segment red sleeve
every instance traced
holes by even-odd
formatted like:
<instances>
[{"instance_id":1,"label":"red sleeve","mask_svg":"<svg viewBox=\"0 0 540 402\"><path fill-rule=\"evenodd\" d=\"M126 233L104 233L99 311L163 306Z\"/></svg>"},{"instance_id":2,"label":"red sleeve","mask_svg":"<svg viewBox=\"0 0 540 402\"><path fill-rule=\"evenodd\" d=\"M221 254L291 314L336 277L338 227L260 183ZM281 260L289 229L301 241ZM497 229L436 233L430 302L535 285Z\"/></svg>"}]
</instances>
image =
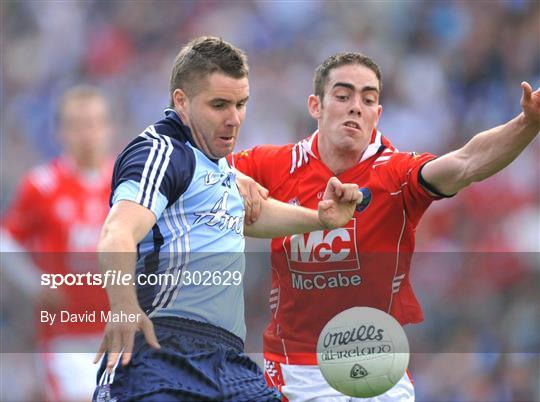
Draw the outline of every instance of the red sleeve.
<instances>
[{"instance_id":1,"label":"red sleeve","mask_svg":"<svg viewBox=\"0 0 540 402\"><path fill-rule=\"evenodd\" d=\"M278 172L282 171L284 166L290 165L290 160L284 160L284 157L290 157L290 152L286 152L286 146L263 145L229 155L227 158L232 165L241 172L249 176L262 185L272 191L272 183L274 183Z\"/></svg>"},{"instance_id":2,"label":"red sleeve","mask_svg":"<svg viewBox=\"0 0 540 402\"><path fill-rule=\"evenodd\" d=\"M428 153L418 154L414 153L399 153L394 156L393 170L398 181L394 184L399 185L398 191L402 190L402 195L405 208L407 215L412 221L416 225L423 214L432 201L442 198L430 194L419 181L419 172L423 165L437 157Z\"/></svg>"},{"instance_id":3,"label":"red sleeve","mask_svg":"<svg viewBox=\"0 0 540 402\"><path fill-rule=\"evenodd\" d=\"M18 189L17 193L10 206L4 215L2 222L5 229L19 242L24 245L38 232L42 226L43 222L40 218L40 211L44 202L42 194L33 183L29 176L25 176Z\"/></svg>"}]
</instances>

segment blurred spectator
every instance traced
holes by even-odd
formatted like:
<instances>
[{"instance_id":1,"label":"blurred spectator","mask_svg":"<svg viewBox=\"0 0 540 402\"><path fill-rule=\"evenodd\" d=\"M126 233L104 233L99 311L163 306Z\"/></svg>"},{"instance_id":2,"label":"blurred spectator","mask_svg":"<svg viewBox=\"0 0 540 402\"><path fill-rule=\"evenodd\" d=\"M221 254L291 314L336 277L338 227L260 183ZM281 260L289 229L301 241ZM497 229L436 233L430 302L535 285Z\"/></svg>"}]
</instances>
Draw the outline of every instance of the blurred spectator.
<instances>
[{"instance_id":1,"label":"blurred spectator","mask_svg":"<svg viewBox=\"0 0 540 402\"><path fill-rule=\"evenodd\" d=\"M94 389L95 368L92 364L92 358L101 338L103 327L101 320L74 322L61 320L61 312L66 311L71 315L106 310L106 300L103 288L92 286L60 286L56 289L42 284L41 273L70 274L99 273L95 250L103 222L108 212L108 202L112 164L108 154L108 146L112 132L108 104L103 94L94 87L79 86L66 91L59 105L59 139L63 149L62 155L47 164L36 167L27 174L22 181L17 195L2 219L2 275L7 278L35 304L36 316L30 321L36 323L37 347L39 371L36 376L41 379L42 386L35 390L41 398L53 401L89 401ZM32 346L2 345L9 352L32 352ZM55 323L42 321L43 311L56 315ZM11 305L16 317L17 306Z\"/></svg>"}]
</instances>

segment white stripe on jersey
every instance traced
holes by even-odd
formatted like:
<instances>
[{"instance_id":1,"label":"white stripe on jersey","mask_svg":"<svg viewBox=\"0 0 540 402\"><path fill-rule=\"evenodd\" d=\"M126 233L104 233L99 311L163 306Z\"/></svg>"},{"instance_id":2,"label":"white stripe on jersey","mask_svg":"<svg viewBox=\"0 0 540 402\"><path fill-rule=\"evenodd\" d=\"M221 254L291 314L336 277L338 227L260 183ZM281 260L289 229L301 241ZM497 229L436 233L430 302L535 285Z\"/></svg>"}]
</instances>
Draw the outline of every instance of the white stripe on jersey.
<instances>
[{"instance_id":1,"label":"white stripe on jersey","mask_svg":"<svg viewBox=\"0 0 540 402\"><path fill-rule=\"evenodd\" d=\"M101 377L98 383L99 386L105 385L105 380L107 376L108 372L106 368L103 372ZM106 355L103 355L102 360L104 359Z\"/></svg>"},{"instance_id":2,"label":"white stripe on jersey","mask_svg":"<svg viewBox=\"0 0 540 402\"><path fill-rule=\"evenodd\" d=\"M405 276L405 274L401 274L401 275L395 277L393 281L392 290L394 291L391 293L396 293L398 292L401 285L401 283Z\"/></svg>"},{"instance_id":3,"label":"white stripe on jersey","mask_svg":"<svg viewBox=\"0 0 540 402\"><path fill-rule=\"evenodd\" d=\"M184 235L181 237L184 241L184 252L181 257L183 259L182 266L182 272L179 274L182 275L183 271L187 269L189 264L190 258L190 242L189 235L191 228L187 220L186 215L184 208L184 194L178 199L178 208L179 214L182 224L185 229ZM181 286L180 286L176 286L174 294L170 302L173 302L178 296ZM164 303L163 308L168 307ZM181 285L182 281L180 281L180 285Z\"/></svg>"},{"instance_id":4,"label":"white stripe on jersey","mask_svg":"<svg viewBox=\"0 0 540 402\"><path fill-rule=\"evenodd\" d=\"M112 370L112 372L109 378L108 384L112 384L113 383L117 367L120 362L122 358L123 352L123 347L122 350L121 350L117 360Z\"/></svg>"},{"instance_id":5,"label":"white stripe on jersey","mask_svg":"<svg viewBox=\"0 0 540 402\"><path fill-rule=\"evenodd\" d=\"M289 172L291 175L294 171L296 167L296 161L297 157L295 149L296 149L297 145L295 144L292 149L292 158L291 167Z\"/></svg>"},{"instance_id":6,"label":"white stripe on jersey","mask_svg":"<svg viewBox=\"0 0 540 402\"><path fill-rule=\"evenodd\" d=\"M187 229L185 231L177 216L183 213L178 206L182 203L184 195L182 195L177 202L177 210L170 209L164 216L165 221L167 226L173 235L170 245L169 250L175 242L177 247L173 247L173 256L169 258L169 263L166 273L172 274L174 280L178 279L178 283L174 283L167 284L167 282L162 283L160 290L155 297L151 306L155 307L149 317L154 316L160 309L165 308L172 291L176 289L175 295L171 299L169 303L175 299L179 290L183 283L182 278L183 272L187 265L189 245L189 233Z\"/></svg>"},{"instance_id":7,"label":"white stripe on jersey","mask_svg":"<svg viewBox=\"0 0 540 402\"><path fill-rule=\"evenodd\" d=\"M182 234L177 235L177 227L181 232L181 228L170 220L174 220L174 216L169 208L165 208L163 215L166 225L172 236L169 246L169 250L168 263L164 278L167 278L170 273L174 277L173 281L177 279L175 275L177 267L181 266L181 262L179 260L182 250L181 245L176 239L181 238ZM174 283L168 284L165 280L161 285L160 291L156 295L152 303L153 310L148 317L152 317L157 311L156 307L163 294L169 286L174 286ZM165 301L168 296L169 292L163 297ZM181 285L181 281L175 285L179 286Z\"/></svg>"},{"instance_id":8,"label":"white stripe on jersey","mask_svg":"<svg viewBox=\"0 0 540 402\"><path fill-rule=\"evenodd\" d=\"M170 157L173 151L173 146L171 140L168 136L160 136L164 138L167 144L167 152L166 150L165 160L161 169L155 185L155 190L151 202L152 207L156 203L157 195L162 182L169 163L170 161ZM154 131L155 133L155 128Z\"/></svg>"},{"instance_id":9,"label":"white stripe on jersey","mask_svg":"<svg viewBox=\"0 0 540 402\"><path fill-rule=\"evenodd\" d=\"M405 229L407 220L405 211L403 208L403 223L399 239L397 245L396 265L395 269L394 278L396 278L397 277L397 273L399 266L400 249L400 245ZM393 300L394 291L392 291L390 298L390 302L389 304L387 313L390 314Z\"/></svg>"},{"instance_id":10,"label":"white stripe on jersey","mask_svg":"<svg viewBox=\"0 0 540 402\"><path fill-rule=\"evenodd\" d=\"M150 126L140 135L145 138L152 141L152 148L146 161L144 169L142 174L139 192L136 201L146 207L152 209L156 201L158 191L169 163L173 148L170 138L161 135L156 132L154 126ZM156 161L152 162L155 154L157 149ZM146 190L146 194L143 201L142 198ZM159 167L163 159L163 166ZM153 191L152 199L149 198ZM150 175L148 173L150 169Z\"/></svg>"},{"instance_id":11,"label":"white stripe on jersey","mask_svg":"<svg viewBox=\"0 0 540 402\"><path fill-rule=\"evenodd\" d=\"M98 383L99 386L105 385L109 385L113 383L116 369L119 363L122 358L123 349L122 349L114 366L110 375L106 367L102 374L102 375ZM106 356L106 355L103 355L102 359L102 363Z\"/></svg>"},{"instance_id":12,"label":"white stripe on jersey","mask_svg":"<svg viewBox=\"0 0 540 402\"><path fill-rule=\"evenodd\" d=\"M301 167L303 164L307 164L309 160L308 157L308 153L303 145L304 140L294 145L291 151L291 167L289 173L292 174L296 169Z\"/></svg>"},{"instance_id":13,"label":"white stripe on jersey","mask_svg":"<svg viewBox=\"0 0 540 402\"><path fill-rule=\"evenodd\" d=\"M162 147L159 147L157 156L155 161L152 165L152 169L149 176L148 181L148 185L146 190L146 194L143 203L143 205L149 208L152 206L150 196L153 188L155 194L155 191L159 191L159 187L161 183L156 180L156 177L158 174L159 167L162 161L167 145L163 137L157 134L154 127L150 126L148 130L149 134L156 139ZM161 169L168 167L168 160L165 160L163 165Z\"/></svg>"},{"instance_id":14,"label":"white stripe on jersey","mask_svg":"<svg viewBox=\"0 0 540 402\"><path fill-rule=\"evenodd\" d=\"M313 143L315 139L318 135L318 130L317 130L307 139L305 139L300 142L300 144L303 149L306 153L306 155L308 154L314 157L315 157L314 153L312 151Z\"/></svg>"},{"instance_id":15,"label":"white stripe on jersey","mask_svg":"<svg viewBox=\"0 0 540 402\"><path fill-rule=\"evenodd\" d=\"M150 151L149 155L147 159L142 173L139 191L136 200L137 203L141 203L147 181L148 171L152 162L155 152L157 148L158 142L149 137L145 132L140 134L142 137L152 141L152 147Z\"/></svg>"},{"instance_id":16,"label":"white stripe on jersey","mask_svg":"<svg viewBox=\"0 0 540 402\"><path fill-rule=\"evenodd\" d=\"M382 143L381 140L382 135L380 131L377 130L375 138L373 142L369 144L365 151L364 152L360 161L358 162L362 162L368 159L377 153Z\"/></svg>"}]
</instances>

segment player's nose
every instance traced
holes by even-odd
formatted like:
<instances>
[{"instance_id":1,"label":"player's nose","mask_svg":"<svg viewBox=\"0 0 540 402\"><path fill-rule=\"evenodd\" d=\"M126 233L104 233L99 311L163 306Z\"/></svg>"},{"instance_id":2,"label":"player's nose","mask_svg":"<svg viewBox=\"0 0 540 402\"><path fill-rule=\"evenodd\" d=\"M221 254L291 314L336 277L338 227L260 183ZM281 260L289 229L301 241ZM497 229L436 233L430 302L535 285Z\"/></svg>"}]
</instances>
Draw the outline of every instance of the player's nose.
<instances>
[{"instance_id":1,"label":"player's nose","mask_svg":"<svg viewBox=\"0 0 540 402\"><path fill-rule=\"evenodd\" d=\"M233 127L240 127L242 120L241 112L235 108L234 107L229 114L227 121L227 125Z\"/></svg>"},{"instance_id":2,"label":"player's nose","mask_svg":"<svg viewBox=\"0 0 540 402\"><path fill-rule=\"evenodd\" d=\"M362 113L361 108L361 99L356 98L354 99L353 99L349 112L349 114L354 115L361 116Z\"/></svg>"}]
</instances>

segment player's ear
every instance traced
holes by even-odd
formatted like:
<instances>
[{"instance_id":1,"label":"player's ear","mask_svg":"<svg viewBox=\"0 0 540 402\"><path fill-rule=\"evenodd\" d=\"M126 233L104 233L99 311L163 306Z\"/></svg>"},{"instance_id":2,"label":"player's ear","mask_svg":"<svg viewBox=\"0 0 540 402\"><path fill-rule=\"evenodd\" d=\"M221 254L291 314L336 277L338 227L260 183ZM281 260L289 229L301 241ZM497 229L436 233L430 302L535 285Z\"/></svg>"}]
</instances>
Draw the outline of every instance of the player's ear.
<instances>
[{"instance_id":1,"label":"player's ear","mask_svg":"<svg viewBox=\"0 0 540 402\"><path fill-rule=\"evenodd\" d=\"M172 97L174 104L175 109L177 109L184 110L186 106L187 100L187 95L182 89L178 88L174 90Z\"/></svg>"},{"instance_id":2,"label":"player's ear","mask_svg":"<svg viewBox=\"0 0 540 402\"><path fill-rule=\"evenodd\" d=\"M314 95L313 94L309 96L308 101L308 109L310 114L314 119L318 120L321 116L322 103L319 97L320 96Z\"/></svg>"},{"instance_id":3,"label":"player's ear","mask_svg":"<svg viewBox=\"0 0 540 402\"><path fill-rule=\"evenodd\" d=\"M382 105L379 104L377 108L377 118L376 125L377 125L382 113L383 109Z\"/></svg>"},{"instance_id":4,"label":"player's ear","mask_svg":"<svg viewBox=\"0 0 540 402\"><path fill-rule=\"evenodd\" d=\"M172 98L174 105L175 110L180 116L183 122L186 124L188 123L187 119L188 111L188 98L186 93L182 89L178 88L173 91Z\"/></svg>"}]
</instances>

